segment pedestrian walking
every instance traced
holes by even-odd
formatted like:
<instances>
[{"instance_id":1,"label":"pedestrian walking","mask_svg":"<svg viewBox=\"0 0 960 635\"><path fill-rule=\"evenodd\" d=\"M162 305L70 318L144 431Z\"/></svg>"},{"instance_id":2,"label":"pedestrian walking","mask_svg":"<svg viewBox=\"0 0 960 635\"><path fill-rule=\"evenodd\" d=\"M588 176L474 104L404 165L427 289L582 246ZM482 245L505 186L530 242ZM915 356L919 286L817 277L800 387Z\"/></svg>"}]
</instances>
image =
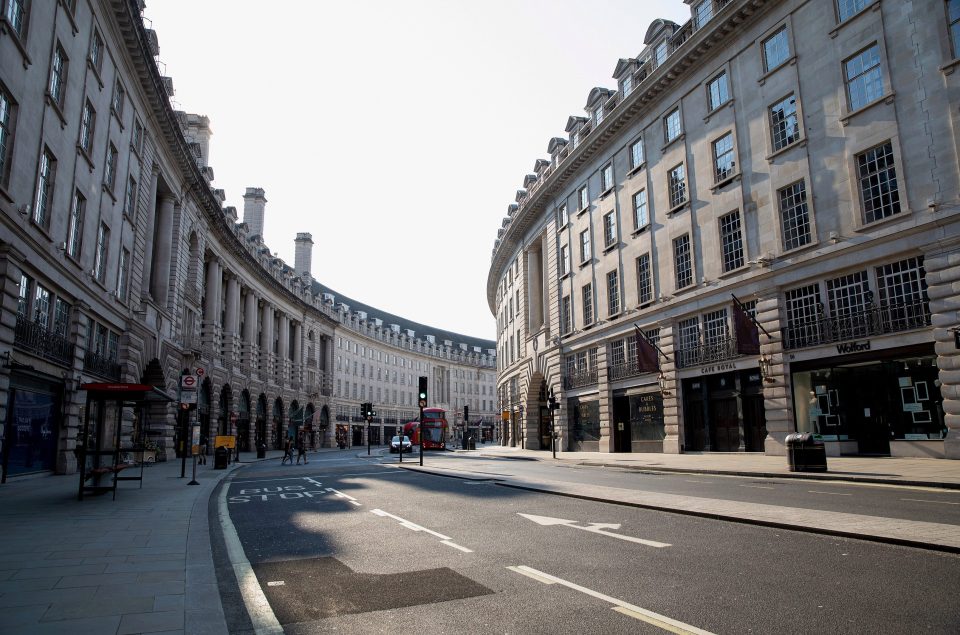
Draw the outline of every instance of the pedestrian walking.
<instances>
[{"instance_id":1,"label":"pedestrian walking","mask_svg":"<svg viewBox=\"0 0 960 635\"><path fill-rule=\"evenodd\" d=\"M206 465L207 440L206 436L202 436L200 440L198 461L198 464L202 465Z\"/></svg>"},{"instance_id":2,"label":"pedestrian walking","mask_svg":"<svg viewBox=\"0 0 960 635\"><path fill-rule=\"evenodd\" d=\"M303 458L304 465L306 465L308 461L307 460L305 442L303 435L299 435L296 445L297 455L297 465L299 465L301 457Z\"/></svg>"},{"instance_id":3,"label":"pedestrian walking","mask_svg":"<svg viewBox=\"0 0 960 635\"><path fill-rule=\"evenodd\" d=\"M284 453L283 458L281 464L285 464L289 460L292 465L293 459L291 439L287 437L284 444Z\"/></svg>"}]
</instances>

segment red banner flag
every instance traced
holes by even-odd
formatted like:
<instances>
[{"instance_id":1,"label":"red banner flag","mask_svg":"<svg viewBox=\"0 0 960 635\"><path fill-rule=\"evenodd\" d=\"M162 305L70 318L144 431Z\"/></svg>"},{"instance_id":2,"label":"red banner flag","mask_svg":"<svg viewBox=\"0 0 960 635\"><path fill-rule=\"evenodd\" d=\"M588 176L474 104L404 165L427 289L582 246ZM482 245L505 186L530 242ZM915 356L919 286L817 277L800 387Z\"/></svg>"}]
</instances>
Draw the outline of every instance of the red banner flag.
<instances>
[{"instance_id":1,"label":"red banner flag","mask_svg":"<svg viewBox=\"0 0 960 635\"><path fill-rule=\"evenodd\" d=\"M756 355L760 354L759 332L758 327L754 320L746 312L740 302L735 299L733 310L733 321L734 333L736 340L736 349L737 353L745 355Z\"/></svg>"},{"instance_id":2,"label":"red banner flag","mask_svg":"<svg viewBox=\"0 0 960 635\"><path fill-rule=\"evenodd\" d=\"M639 327L635 326L635 331L637 370L640 372L660 372L660 367L657 349L650 343L642 332Z\"/></svg>"}]
</instances>

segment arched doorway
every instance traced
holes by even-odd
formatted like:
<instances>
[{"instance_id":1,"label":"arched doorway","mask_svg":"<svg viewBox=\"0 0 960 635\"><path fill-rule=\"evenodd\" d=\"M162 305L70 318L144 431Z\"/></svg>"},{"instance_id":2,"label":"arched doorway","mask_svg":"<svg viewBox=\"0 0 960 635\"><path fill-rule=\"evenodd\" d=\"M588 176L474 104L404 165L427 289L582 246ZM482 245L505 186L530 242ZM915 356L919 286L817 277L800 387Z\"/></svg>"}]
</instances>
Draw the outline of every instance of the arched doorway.
<instances>
[{"instance_id":1,"label":"arched doorway","mask_svg":"<svg viewBox=\"0 0 960 635\"><path fill-rule=\"evenodd\" d=\"M331 428L331 424L328 407L326 405L321 408L319 416L319 422L320 432L322 435L320 442L320 447L333 447L334 434Z\"/></svg>"},{"instance_id":2,"label":"arched doorway","mask_svg":"<svg viewBox=\"0 0 960 635\"><path fill-rule=\"evenodd\" d=\"M217 417L217 435L230 435L234 432L231 428L230 411L230 406L232 398L231 389L229 385L224 385L219 394Z\"/></svg>"},{"instance_id":3,"label":"arched doorway","mask_svg":"<svg viewBox=\"0 0 960 635\"><path fill-rule=\"evenodd\" d=\"M239 398L237 417L237 427L238 445L239 451L250 451L250 398L248 390L243 390Z\"/></svg>"},{"instance_id":4,"label":"arched doorway","mask_svg":"<svg viewBox=\"0 0 960 635\"><path fill-rule=\"evenodd\" d=\"M261 394L257 400L255 429L256 433L255 443L258 448L261 442L265 447L268 443L267 430L267 402L265 394Z\"/></svg>"},{"instance_id":5,"label":"arched doorway","mask_svg":"<svg viewBox=\"0 0 960 635\"><path fill-rule=\"evenodd\" d=\"M271 427L274 436L273 443L274 449L282 449L285 436L283 426L283 412L284 410L282 400L278 397L274 402L273 406Z\"/></svg>"},{"instance_id":6,"label":"arched doorway","mask_svg":"<svg viewBox=\"0 0 960 635\"><path fill-rule=\"evenodd\" d=\"M209 447L212 440L210 437L211 409L211 383L208 377L202 381L198 396L197 415L200 429L201 445L205 442L209 452Z\"/></svg>"},{"instance_id":7,"label":"arched doorway","mask_svg":"<svg viewBox=\"0 0 960 635\"><path fill-rule=\"evenodd\" d=\"M317 426L314 420L315 412L314 404L310 403L306 406L305 423L305 431L307 443L311 450L316 449L317 445Z\"/></svg>"},{"instance_id":8,"label":"arched doorway","mask_svg":"<svg viewBox=\"0 0 960 635\"><path fill-rule=\"evenodd\" d=\"M287 428L287 437L296 440L298 437L303 421L303 412L297 400L294 400L290 406L288 423Z\"/></svg>"}]
</instances>

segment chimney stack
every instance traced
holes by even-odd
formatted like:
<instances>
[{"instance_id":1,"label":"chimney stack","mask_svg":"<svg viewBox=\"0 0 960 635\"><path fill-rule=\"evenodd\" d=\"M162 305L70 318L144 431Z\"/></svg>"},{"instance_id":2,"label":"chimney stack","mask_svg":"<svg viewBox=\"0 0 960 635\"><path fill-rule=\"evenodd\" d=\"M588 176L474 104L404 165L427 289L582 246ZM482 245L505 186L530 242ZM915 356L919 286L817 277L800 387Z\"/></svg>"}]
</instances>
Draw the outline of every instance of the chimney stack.
<instances>
[{"instance_id":1,"label":"chimney stack","mask_svg":"<svg viewBox=\"0 0 960 635\"><path fill-rule=\"evenodd\" d=\"M265 204L267 201L263 188L252 188L248 187L244 196L244 213L243 217L244 221L248 226L250 235L258 235L263 237L264 224Z\"/></svg>"},{"instance_id":2,"label":"chimney stack","mask_svg":"<svg viewBox=\"0 0 960 635\"><path fill-rule=\"evenodd\" d=\"M294 267L296 274L307 281L311 278L311 267L313 242L311 233L297 233L295 243L295 260Z\"/></svg>"}]
</instances>

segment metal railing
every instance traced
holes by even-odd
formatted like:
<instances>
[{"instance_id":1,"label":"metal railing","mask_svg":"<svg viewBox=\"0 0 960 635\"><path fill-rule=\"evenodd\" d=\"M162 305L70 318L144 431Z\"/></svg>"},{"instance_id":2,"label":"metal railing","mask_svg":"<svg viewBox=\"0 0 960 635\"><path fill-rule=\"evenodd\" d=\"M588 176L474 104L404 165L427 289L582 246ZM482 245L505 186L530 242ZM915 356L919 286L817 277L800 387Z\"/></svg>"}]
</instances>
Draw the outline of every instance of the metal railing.
<instances>
[{"instance_id":1,"label":"metal railing","mask_svg":"<svg viewBox=\"0 0 960 635\"><path fill-rule=\"evenodd\" d=\"M598 383L598 372L596 369L588 370L564 375L564 389L570 389L593 385Z\"/></svg>"},{"instance_id":2,"label":"metal railing","mask_svg":"<svg viewBox=\"0 0 960 635\"><path fill-rule=\"evenodd\" d=\"M736 338L728 337L709 343L703 343L678 349L675 353L675 362L677 367L681 368L729 360L739 356L736 345Z\"/></svg>"},{"instance_id":3,"label":"metal railing","mask_svg":"<svg viewBox=\"0 0 960 635\"><path fill-rule=\"evenodd\" d=\"M644 374L638 367L636 357L625 361L611 365L608 371L610 380L614 381Z\"/></svg>"},{"instance_id":4,"label":"metal railing","mask_svg":"<svg viewBox=\"0 0 960 635\"><path fill-rule=\"evenodd\" d=\"M84 354L84 371L119 382L121 374L121 366L113 357L105 357L92 350L87 350Z\"/></svg>"},{"instance_id":5,"label":"metal railing","mask_svg":"<svg viewBox=\"0 0 960 635\"><path fill-rule=\"evenodd\" d=\"M816 318L792 324L781 330L784 344L786 350L854 340L874 336L928 327L931 322L929 303L926 299L906 303L870 306L863 310L839 316L820 316Z\"/></svg>"},{"instance_id":6,"label":"metal railing","mask_svg":"<svg viewBox=\"0 0 960 635\"><path fill-rule=\"evenodd\" d=\"M70 367L74 356L75 345L70 343L67 339L42 325L35 323L22 315L18 315L16 322L14 344L18 347L32 352L53 362Z\"/></svg>"}]
</instances>

